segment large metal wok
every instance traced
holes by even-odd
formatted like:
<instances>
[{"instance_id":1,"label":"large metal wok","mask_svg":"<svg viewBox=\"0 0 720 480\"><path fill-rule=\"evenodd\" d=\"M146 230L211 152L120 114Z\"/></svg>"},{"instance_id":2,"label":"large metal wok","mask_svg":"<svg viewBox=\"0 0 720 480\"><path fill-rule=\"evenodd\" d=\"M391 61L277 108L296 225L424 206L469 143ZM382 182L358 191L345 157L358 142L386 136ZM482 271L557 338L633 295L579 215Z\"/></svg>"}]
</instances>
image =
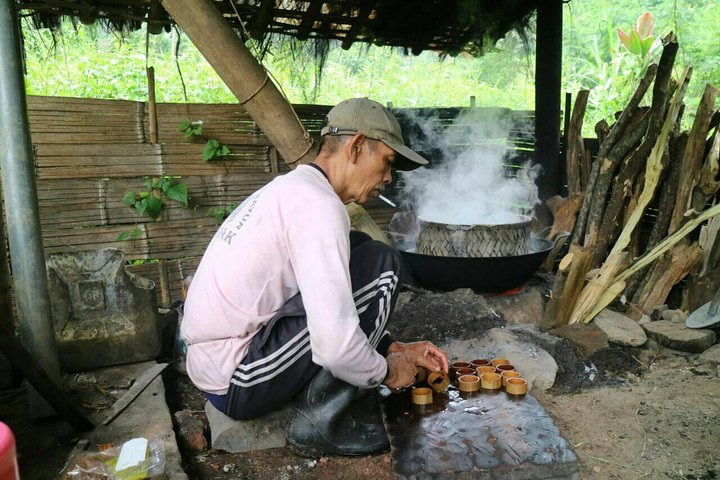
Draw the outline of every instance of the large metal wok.
<instances>
[{"instance_id":1,"label":"large metal wok","mask_svg":"<svg viewBox=\"0 0 720 480\"><path fill-rule=\"evenodd\" d=\"M521 286L538 270L556 243L568 234L557 236L554 241L531 236L529 243L529 253L521 255L500 257L443 257L419 254L408 251L401 251L413 280L418 286L431 290L448 291L460 288L470 288L477 292L496 293L503 292Z\"/></svg>"}]
</instances>

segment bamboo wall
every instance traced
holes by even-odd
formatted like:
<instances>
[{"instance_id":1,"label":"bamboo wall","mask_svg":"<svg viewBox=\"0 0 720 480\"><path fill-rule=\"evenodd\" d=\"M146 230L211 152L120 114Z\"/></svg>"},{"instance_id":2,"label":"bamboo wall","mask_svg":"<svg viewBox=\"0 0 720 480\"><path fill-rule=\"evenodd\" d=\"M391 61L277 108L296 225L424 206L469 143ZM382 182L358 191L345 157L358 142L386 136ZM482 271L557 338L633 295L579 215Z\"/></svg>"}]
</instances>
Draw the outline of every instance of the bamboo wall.
<instances>
[{"instance_id":1,"label":"bamboo wall","mask_svg":"<svg viewBox=\"0 0 720 480\"><path fill-rule=\"evenodd\" d=\"M248 114L238 104L157 104L158 144L150 143L147 104L143 102L30 96L28 104L32 141L36 150L36 170L41 223L46 254L115 247L124 251L128 260L152 260L143 264L129 266L130 270L156 281L158 296L163 306L180 297L180 281L194 271L206 246L218 227L209 209L239 203L254 191L288 168ZM188 188L189 208L167 199L161 216L154 222L121 202L125 192L144 190L144 177L159 177L164 175L179 176ZM202 161L201 154L205 140L185 138L178 128L185 119L203 121L203 136L216 139L230 147L231 154L221 160ZM533 142L523 125L532 125L532 112L512 112L519 126L511 131L512 147L507 155L510 163L533 158ZM432 112L437 130L447 129L461 108L435 110L397 110L405 129L413 127L407 123L419 113L425 116ZM310 133L317 136L329 106L295 105L296 112ZM395 211L374 199L365 206L377 223L384 228ZM142 232L139 238L120 241L117 236L138 227ZM488 113L497 113L497 109L488 109Z\"/></svg>"}]
</instances>

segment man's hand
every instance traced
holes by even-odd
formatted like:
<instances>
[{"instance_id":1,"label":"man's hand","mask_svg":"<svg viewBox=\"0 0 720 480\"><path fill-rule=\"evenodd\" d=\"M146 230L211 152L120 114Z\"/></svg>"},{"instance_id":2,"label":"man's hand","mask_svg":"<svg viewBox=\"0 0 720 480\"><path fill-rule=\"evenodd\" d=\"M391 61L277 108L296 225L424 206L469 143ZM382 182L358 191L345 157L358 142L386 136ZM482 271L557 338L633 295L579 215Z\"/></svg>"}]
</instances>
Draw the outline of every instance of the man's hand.
<instances>
[{"instance_id":1,"label":"man's hand","mask_svg":"<svg viewBox=\"0 0 720 480\"><path fill-rule=\"evenodd\" d=\"M430 371L442 371L448 374L448 362L447 357L443 351L430 342L425 341L409 343L393 342L388 349L388 355L386 358L388 366L387 374L383 383L390 388L401 388L411 386L414 382L418 367L423 367Z\"/></svg>"}]
</instances>

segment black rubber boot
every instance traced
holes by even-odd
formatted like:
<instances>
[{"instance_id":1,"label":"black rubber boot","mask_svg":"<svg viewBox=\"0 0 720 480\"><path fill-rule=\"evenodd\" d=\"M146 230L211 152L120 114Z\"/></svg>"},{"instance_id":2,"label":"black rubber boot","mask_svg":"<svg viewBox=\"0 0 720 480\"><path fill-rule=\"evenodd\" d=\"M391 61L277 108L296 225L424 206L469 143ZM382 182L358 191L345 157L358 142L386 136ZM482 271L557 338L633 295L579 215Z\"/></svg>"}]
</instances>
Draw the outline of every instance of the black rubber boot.
<instances>
[{"instance_id":1,"label":"black rubber boot","mask_svg":"<svg viewBox=\"0 0 720 480\"><path fill-rule=\"evenodd\" d=\"M294 416L287 429L287 440L293 450L300 455L308 457L317 457L327 454L354 455L365 455L384 451L390 446L383 424L359 422L354 419L350 413L350 407L357 395L358 388L336 378L327 369L321 369L311 380L301 393L296 403Z\"/></svg>"}]
</instances>

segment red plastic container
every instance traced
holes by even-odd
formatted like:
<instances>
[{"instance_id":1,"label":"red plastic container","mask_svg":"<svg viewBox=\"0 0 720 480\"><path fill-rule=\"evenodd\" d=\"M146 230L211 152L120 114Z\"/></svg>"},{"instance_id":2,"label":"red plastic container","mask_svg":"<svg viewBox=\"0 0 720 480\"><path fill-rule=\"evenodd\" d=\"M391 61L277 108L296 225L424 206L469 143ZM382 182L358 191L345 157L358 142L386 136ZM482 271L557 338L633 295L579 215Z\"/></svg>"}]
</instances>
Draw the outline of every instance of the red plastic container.
<instances>
[{"instance_id":1,"label":"red plastic container","mask_svg":"<svg viewBox=\"0 0 720 480\"><path fill-rule=\"evenodd\" d=\"M0 480L20 480L17 462L14 435L8 426L0 421Z\"/></svg>"}]
</instances>

